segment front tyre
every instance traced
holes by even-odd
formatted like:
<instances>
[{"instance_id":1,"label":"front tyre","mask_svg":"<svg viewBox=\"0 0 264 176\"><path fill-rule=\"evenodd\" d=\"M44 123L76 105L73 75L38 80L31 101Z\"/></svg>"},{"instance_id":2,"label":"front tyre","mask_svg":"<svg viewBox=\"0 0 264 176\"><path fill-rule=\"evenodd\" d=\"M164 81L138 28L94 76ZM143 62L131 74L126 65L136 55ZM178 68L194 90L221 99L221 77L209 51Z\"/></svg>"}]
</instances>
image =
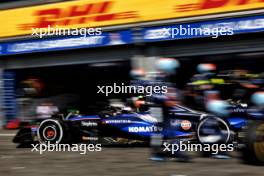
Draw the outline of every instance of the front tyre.
<instances>
[{"instance_id":1,"label":"front tyre","mask_svg":"<svg viewBox=\"0 0 264 176\"><path fill-rule=\"evenodd\" d=\"M69 135L69 131L66 124L61 120L59 119L47 119L43 121L42 121L38 129L37 133L38 139L40 143L48 143L46 142L53 143L69 143L70 139Z\"/></svg>"},{"instance_id":2,"label":"front tyre","mask_svg":"<svg viewBox=\"0 0 264 176\"><path fill-rule=\"evenodd\" d=\"M264 165L264 121L255 121L250 123L249 123L248 127L245 132L245 146L243 150L243 158L246 163L256 165Z\"/></svg>"}]
</instances>

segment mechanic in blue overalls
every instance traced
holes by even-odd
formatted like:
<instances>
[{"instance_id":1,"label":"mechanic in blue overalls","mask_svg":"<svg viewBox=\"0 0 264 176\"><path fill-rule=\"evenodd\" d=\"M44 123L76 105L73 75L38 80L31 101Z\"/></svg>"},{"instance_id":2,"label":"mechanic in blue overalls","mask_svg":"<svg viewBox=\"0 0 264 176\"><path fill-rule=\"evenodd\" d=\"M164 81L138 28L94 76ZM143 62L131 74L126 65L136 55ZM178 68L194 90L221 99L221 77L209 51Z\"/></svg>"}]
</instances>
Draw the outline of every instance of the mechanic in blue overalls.
<instances>
[{"instance_id":1,"label":"mechanic in blue overalls","mask_svg":"<svg viewBox=\"0 0 264 176\"><path fill-rule=\"evenodd\" d=\"M172 158L176 158L181 161L188 161L188 156L183 153L177 150L172 156L172 153L163 151L163 142L168 139L174 141L171 143L180 143L175 138L175 127L171 125L169 112L177 103L177 90L175 86L168 79L175 74L177 69L181 66L178 60L171 58L162 58L157 60L156 65L158 72L158 76L154 82L160 83L167 86L167 93L153 94L150 101L153 105L150 108L151 114L159 120L158 126L162 129L153 134L151 138L151 151L152 153L150 159L154 161L163 161L167 157Z\"/></svg>"}]
</instances>

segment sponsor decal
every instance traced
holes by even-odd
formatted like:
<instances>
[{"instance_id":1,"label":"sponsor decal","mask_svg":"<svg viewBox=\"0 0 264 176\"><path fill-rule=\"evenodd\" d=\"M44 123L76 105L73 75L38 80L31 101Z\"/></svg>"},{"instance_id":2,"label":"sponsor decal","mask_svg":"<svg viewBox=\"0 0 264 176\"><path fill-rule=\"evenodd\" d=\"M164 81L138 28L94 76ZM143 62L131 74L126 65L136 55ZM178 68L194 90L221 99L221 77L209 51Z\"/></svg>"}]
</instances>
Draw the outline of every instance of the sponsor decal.
<instances>
[{"instance_id":1,"label":"sponsor decal","mask_svg":"<svg viewBox=\"0 0 264 176\"><path fill-rule=\"evenodd\" d=\"M132 121L130 120L105 120L106 125L107 124L111 124L122 123L132 123Z\"/></svg>"},{"instance_id":2,"label":"sponsor decal","mask_svg":"<svg viewBox=\"0 0 264 176\"><path fill-rule=\"evenodd\" d=\"M192 125L190 121L186 120L183 120L181 123L181 127L182 129L187 131L187 130L191 129Z\"/></svg>"},{"instance_id":3,"label":"sponsor decal","mask_svg":"<svg viewBox=\"0 0 264 176\"><path fill-rule=\"evenodd\" d=\"M171 33L171 28L164 28L166 27L163 28L150 30L146 31L144 38L145 39L157 39L170 38L172 34Z\"/></svg>"},{"instance_id":4,"label":"sponsor decal","mask_svg":"<svg viewBox=\"0 0 264 176\"><path fill-rule=\"evenodd\" d=\"M87 121L81 121L81 125L87 127L94 127L99 125L95 122Z\"/></svg>"},{"instance_id":5,"label":"sponsor decal","mask_svg":"<svg viewBox=\"0 0 264 176\"><path fill-rule=\"evenodd\" d=\"M264 2L264 0L197 0L199 1L195 0L190 3L186 3L180 4L175 6L175 11L178 12L188 12L200 10L205 10L218 9L225 8L229 7L230 9L228 10L232 10L232 9L250 5L256 5L260 4Z\"/></svg>"},{"instance_id":6,"label":"sponsor decal","mask_svg":"<svg viewBox=\"0 0 264 176\"><path fill-rule=\"evenodd\" d=\"M243 112L246 112L246 109L240 108L236 108L231 110L234 112L241 113Z\"/></svg>"},{"instance_id":7,"label":"sponsor decal","mask_svg":"<svg viewBox=\"0 0 264 176\"><path fill-rule=\"evenodd\" d=\"M133 127L129 127L128 130L130 132L135 132L133 133L142 132L158 132L162 131L162 128L152 125L153 126L147 126Z\"/></svg>"},{"instance_id":8,"label":"sponsor decal","mask_svg":"<svg viewBox=\"0 0 264 176\"><path fill-rule=\"evenodd\" d=\"M175 127L180 125L181 124L181 120L175 119L171 119L170 121L170 125Z\"/></svg>"},{"instance_id":9,"label":"sponsor decal","mask_svg":"<svg viewBox=\"0 0 264 176\"><path fill-rule=\"evenodd\" d=\"M41 52L61 50L64 50L80 48L87 48L107 46L114 45L121 45L128 44L132 43L132 34L130 30L122 30L124 31L112 32L106 32L99 36L89 36L85 37L81 36L67 36L60 37L50 38L31 40L16 41L12 42L0 43L0 48L1 46L2 50L0 50L0 55L19 54L24 53ZM114 35L115 37L112 36Z\"/></svg>"},{"instance_id":10,"label":"sponsor decal","mask_svg":"<svg viewBox=\"0 0 264 176\"><path fill-rule=\"evenodd\" d=\"M110 11L115 2L113 1L103 1L101 2L94 2L86 4L77 5L73 5L65 8L65 7L58 8L58 7L48 9L38 10L34 12L34 16L36 16L36 21L32 24L23 24L19 25L21 30L27 30L33 28L31 27L38 28L45 28L50 25L51 27L56 25L61 26L65 26L77 24L82 24L86 23L107 21L118 20L122 19L135 18L137 15L135 11L113 12Z\"/></svg>"}]
</instances>

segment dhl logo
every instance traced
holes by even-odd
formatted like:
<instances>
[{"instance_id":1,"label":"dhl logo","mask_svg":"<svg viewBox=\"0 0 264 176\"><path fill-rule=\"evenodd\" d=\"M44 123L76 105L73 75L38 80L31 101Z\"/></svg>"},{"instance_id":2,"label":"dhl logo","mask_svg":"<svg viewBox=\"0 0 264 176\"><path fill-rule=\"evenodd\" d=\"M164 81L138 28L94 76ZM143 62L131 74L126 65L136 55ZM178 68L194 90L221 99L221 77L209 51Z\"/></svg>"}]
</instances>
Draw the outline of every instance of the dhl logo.
<instances>
[{"instance_id":1,"label":"dhl logo","mask_svg":"<svg viewBox=\"0 0 264 176\"><path fill-rule=\"evenodd\" d=\"M264 7L264 0L176 0L157 1L157 3L151 3L154 1L148 0L103 0L97 1L95 2L91 0L81 0L69 2L60 3L56 6L49 5L15 10L10 13L7 11L2 12L3 18L0 11L0 18L4 19L3 23L8 16L10 23L7 23L8 27L0 29L0 36L5 36L5 33L12 33L12 35L17 35L28 34L31 28L43 28L59 26L62 27L98 27L121 24L170 19L175 18L180 18L193 16L206 15L217 13L223 13L259 9ZM7 29L15 29L12 31L7 31Z\"/></svg>"},{"instance_id":2,"label":"dhl logo","mask_svg":"<svg viewBox=\"0 0 264 176\"><path fill-rule=\"evenodd\" d=\"M195 3L179 5L176 5L175 10L177 12L183 12L197 10L204 10L211 9L220 8L224 7L228 5L233 6L238 6L254 4L259 3L264 3L264 0L202 0L198 3Z\"/></svg>"},{"instance_id":3,"label":"dhl logo","mask_svg":"<svg viewBox=\"0 0 264 176\"><path fill-rule=\"evenodd\" d=\"M34 16L37 16L36 22L32 24L23 24L18 27L23 30L27 30L33 27L36 28L45 28L49 26L63 26L79 24L85 24L83 23L89 24L89 22L101 22L106 21L126 19L133 18L138 18L138 13L135 11L127 11L123 12L113 13L110 12L111 8L112 7L114 2L112 1L103 1L103 2L84 4L86 5L75 5L65 8L56 8L39 10L35 12L34 11Z\"/></svg>"}]
</instances>

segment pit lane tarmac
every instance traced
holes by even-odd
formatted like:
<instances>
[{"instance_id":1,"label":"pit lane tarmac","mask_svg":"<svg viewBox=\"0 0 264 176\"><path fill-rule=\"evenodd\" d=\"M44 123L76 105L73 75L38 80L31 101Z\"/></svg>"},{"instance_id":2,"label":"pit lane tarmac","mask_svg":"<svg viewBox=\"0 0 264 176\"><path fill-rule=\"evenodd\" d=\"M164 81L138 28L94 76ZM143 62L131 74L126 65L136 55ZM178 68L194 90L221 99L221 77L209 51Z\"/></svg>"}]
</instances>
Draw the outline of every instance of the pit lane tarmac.
<instances>
[{"instance_id":1,"label":"pit lane tarmac","mask_svg":"<svg viewBox=\"0 0 264 176\"><path fill-rule=\"evenodd\" d=\"M197 157L193 158L191 163L182 163L170 161L164 162L155 162L147 160L150 152L148 148L140 147L129 147L123 148L103 147L102 152L89 152L85 155L81 155L77 152L46 152L41 155L36 152L31 152L31 148L16 148L16 144L12 143L13 134L17 131L12 131L0 130L0 175L17 176L45 176L49 175L60 176L67 176L65 175L75 176L127 176L204 176L208 175L221 176L237 175L242 176L259 176L263 175L263 167L259 166L253 166L242 164L240 160L236 157L228 160L221 160L209 158L205 158Z\"/></svg>"}]
</instances>

